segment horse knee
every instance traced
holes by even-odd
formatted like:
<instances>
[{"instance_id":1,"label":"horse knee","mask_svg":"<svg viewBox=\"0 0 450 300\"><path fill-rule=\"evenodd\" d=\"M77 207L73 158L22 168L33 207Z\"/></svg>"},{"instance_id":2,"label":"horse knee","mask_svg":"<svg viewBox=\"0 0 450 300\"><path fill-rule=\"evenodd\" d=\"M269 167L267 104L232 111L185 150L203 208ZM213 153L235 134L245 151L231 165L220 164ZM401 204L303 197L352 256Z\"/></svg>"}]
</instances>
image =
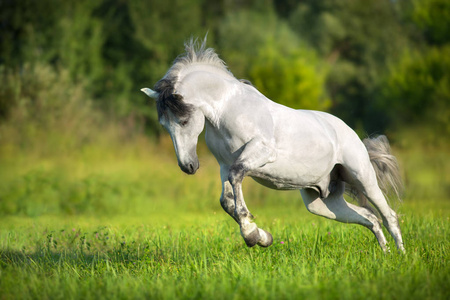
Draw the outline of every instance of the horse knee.
<instances>
[{"instance_id":1,"label":"horse knee","mask_svg":"<svg viewBox=\"0 0 450 300\"><path fill-rule=\"evenodd\" d=\"M234 186L235 184L240 183L243 181L245 174L245 169L243 164L239 163L237 164L235 164L230 167L228 179L230 183Z\"/></svg>"},{"instance_id":2,"label":"horse knee","mask_svg":"<svg viewBox=\"0 0 450 300\"><path fill-rule=\"evenodd\" d=\"M230 192L220 196L220 203L222 207L228 214L233 215L235 210L235 207L233 195L231 192Z\"/></svg>"}]
</instances>

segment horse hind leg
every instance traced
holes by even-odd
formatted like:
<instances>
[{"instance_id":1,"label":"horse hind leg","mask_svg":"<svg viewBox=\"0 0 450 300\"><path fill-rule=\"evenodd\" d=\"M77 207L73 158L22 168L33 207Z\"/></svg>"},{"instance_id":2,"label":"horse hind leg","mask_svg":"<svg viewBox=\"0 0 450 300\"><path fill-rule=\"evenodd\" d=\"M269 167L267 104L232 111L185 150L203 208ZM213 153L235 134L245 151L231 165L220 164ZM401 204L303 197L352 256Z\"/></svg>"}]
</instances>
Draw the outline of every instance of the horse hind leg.
<instances>
[{"instance_id":1,"label":"horse hind leg","mask_svg":"<svg viewBox=\"0 0 450 300\"><path fill-rule=\"evenodd\" d=\"M372 205L378 210L383 220L383 224L394 239L398 250L405 252L403 241L397 215L389 206L385 197L378 184L378 183L375 171L372 166L368 157L365 159L363 158L357 159L357 154L354 152L350 159L346 160L346 163L340 174L344 180L351 185L360 193L369 200Z\"/></svg>"},{"instance_id":2,"label":"horse hind leg","mask_svg":"<svg viewBox=\"0 0 450 300\"><path fill-rule=\"evenodd\" d=\"M368 186L362 185L361 190L363 194L374 206L380 213L383 220L383 224L387 229L391 235L394 239L398 250L405 252L402 236L399 224L397 215L394 210L390 208L386 200L386 199L378 185L372 185Z\"/></svg>"},{"instance_id":3,"label":"horse hind leg","mask_svg":"<svg viewBox=\"0 0 450 300\"><path fill-rule=\"evenodd\" d=\"M366 208L357 206L350 203L346 202L343 196L345 187L343 181L338 181L338 188L330 194L327 198L321 199L318 192L312 189L304 189L300 191L306 207L311 213L344 223L352 223L361 225L369 229L375 236L380 246L385 253L388 250L386 246L387 242L382 230L380 224L376 215Z\"/></svg>"}]
</instances>

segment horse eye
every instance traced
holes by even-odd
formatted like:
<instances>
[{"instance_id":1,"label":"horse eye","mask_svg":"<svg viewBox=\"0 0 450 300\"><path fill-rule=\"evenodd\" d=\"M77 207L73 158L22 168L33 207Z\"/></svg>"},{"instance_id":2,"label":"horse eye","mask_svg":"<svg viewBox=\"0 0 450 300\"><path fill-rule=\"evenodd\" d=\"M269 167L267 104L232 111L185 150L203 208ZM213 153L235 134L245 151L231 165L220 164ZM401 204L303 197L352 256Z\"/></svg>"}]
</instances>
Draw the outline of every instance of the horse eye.
<instances>
[{"instance_id":1,"label":"horse eye","mask_svg":"<svg viewBox=\"0 0 450 300\"><path fill-rule=\"evenodd\" d=\"M188 120L187 119L185 120L180 121L179 125L180 123L180 127L181 125L183 127L187 125L188 124Z\"/></svg>"}]
</instances>

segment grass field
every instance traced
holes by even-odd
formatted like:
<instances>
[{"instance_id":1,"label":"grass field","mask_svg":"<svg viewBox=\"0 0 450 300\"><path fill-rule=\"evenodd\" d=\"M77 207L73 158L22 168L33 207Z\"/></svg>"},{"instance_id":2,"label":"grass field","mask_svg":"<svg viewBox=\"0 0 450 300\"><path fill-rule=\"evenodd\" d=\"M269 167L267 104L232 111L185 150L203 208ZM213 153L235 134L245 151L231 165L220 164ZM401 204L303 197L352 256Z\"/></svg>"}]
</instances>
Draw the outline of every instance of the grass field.
<instances>
[{"instance_id":1,"label":"grass field","mask_svg":"<svg viewBox=\"0 0 450 300\"><path fill-rule=\"evenodd\" d=\"M300 299L449 299L450 203L448 196L448 160L446 150L417 160L418 153L403 151L399 157L407 174L407 190L404 203L398 208L407 254L401 255L394 251L387 255L382 253L373 235L366 229L359 226L342 224L311 215L305 209L298 192L277 192L260 187L249 179L245 181L244 190L247 203L259 226L273 233L275 243L269 248L247 248L240 235L238 226L223 212L219 204L220 186L218 168L212 158L200 148L201 168L196 176L186 176L179 171L169 145L152 146L148 141L142 140L116 148L86 147L77 152L26 155L16 148L1 148L0 197L0 299L99 299L103 298L148 299ZM391 248L395 247L389 236Z\"/></svg>"}]
</instances>

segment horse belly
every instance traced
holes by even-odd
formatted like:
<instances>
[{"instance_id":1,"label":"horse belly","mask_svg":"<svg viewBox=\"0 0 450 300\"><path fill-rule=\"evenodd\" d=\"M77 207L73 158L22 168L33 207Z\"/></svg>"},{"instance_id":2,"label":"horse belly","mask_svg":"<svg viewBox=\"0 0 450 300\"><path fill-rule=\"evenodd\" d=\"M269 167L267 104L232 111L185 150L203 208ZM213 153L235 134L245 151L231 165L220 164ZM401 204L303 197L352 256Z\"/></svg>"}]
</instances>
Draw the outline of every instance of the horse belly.
<instances>
[{"instance_id":1,"label":"horse belly","mask_svg":"<svg viewBox=\"0 0 450 300\"><path fill-rule=\"evenodd\" d=\"M321 190L325 190L329 182L329 177L332 167L321 170L306 169L300 168L296 169L292 164L289 168L283 168L283 170L274 170L269 166L258 169L259 170L250 171L248 175L254 179L257 182L269 188L279 190L292 190L296 189L317 187Z\"/></svg>"},{"instance_id":2,"label":"horse belly","mask_svg":"<svg viewBox=\"0 0 450 300\"><path fill-rule=\"evenodd\" d=\"M305 187L305 185L295 181L286 180L281 178L277 178L269 175L263 174L257 174L253 175L250 175L251 178L260 184L266 187L277 190L293 190L300 189Z\"/></svg>"},{"instance_id":3,"label":"horse belly","mask_svg":"<svg viewBox=\"0 0 450 300\"><path fill-rule=\"evenodd\" d=\"M313 188L319 191L322 195L326 195L330 181L330 174L336 163L336 151L331 142L323 140L313 144L305 145L298 144L293 148L281 150L278 154L277 160L249 173L254 180L263 185L270 188L280 190L289 190L305 188Z\"/></svg>"}]
</instances>

